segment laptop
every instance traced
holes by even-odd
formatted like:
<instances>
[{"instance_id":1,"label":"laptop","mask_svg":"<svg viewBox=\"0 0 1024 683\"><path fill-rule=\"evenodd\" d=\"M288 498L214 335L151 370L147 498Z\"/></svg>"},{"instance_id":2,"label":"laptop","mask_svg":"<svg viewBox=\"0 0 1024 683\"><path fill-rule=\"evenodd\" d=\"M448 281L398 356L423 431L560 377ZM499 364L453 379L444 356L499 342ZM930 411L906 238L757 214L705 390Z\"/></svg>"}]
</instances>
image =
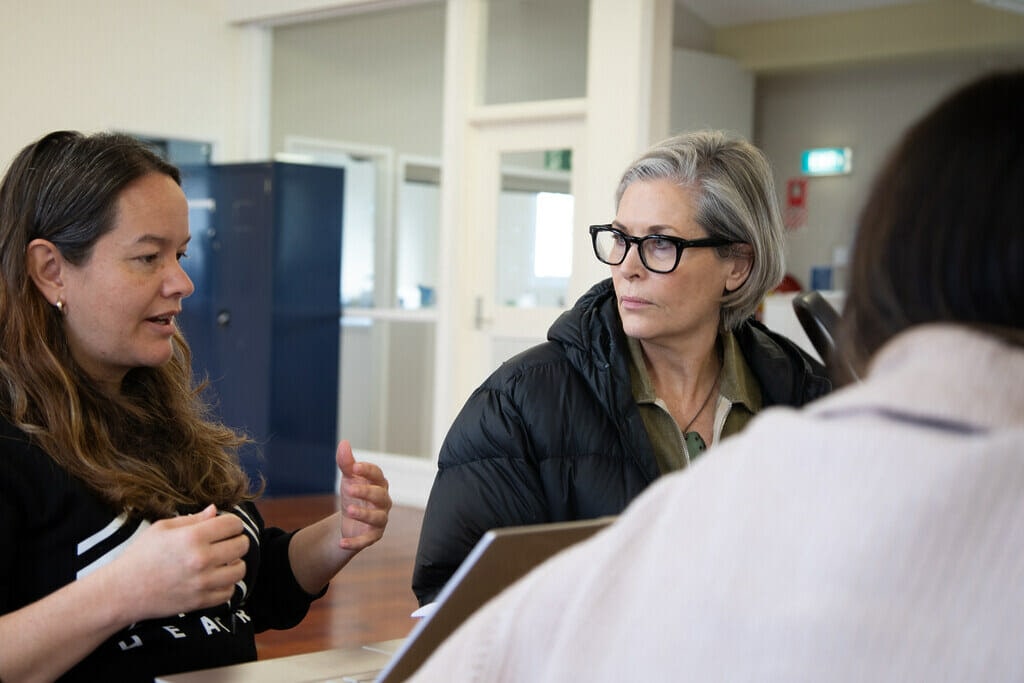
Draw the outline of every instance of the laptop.
<instances>
[{"instance_id":1,"label":"laptop","mask_svg":"<svg viewBox=\"0 0 1024 683\"><path fill-rule=\"evenodd\" d=\"M374 681L381 683L398 683L410 677L449 635L483 604L535 567L565 548L589 537L610 524L615 516L594 519L491 529L483 536L444 587L431 607L419 610L426 613L406 638L352 649L338 649L284 657L156 678L157 683L359 683Z\"/></svg>"},{"instance_id":2,"label":"laptop","mask_svg":"<svg viewBox=\"0 0 1024 683\"><path fill-rule=\"evenodd\" d=\"M397 683L410 677L444 640L475 611L498 593L537 566L566 547L586 539L612 522L613 516L594 519L492 529L484 535L438 595L434 609L418 623L377 679L381 683Z\"/></svg>"}]
</instances>

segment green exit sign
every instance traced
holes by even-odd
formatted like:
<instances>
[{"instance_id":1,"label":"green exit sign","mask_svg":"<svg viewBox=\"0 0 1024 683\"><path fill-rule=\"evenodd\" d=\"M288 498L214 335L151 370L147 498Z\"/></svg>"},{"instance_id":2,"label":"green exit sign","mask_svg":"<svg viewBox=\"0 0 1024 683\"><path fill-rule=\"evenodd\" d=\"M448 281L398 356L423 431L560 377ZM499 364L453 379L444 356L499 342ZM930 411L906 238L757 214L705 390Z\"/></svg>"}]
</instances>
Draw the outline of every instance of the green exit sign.
<instances>
[{"instance_id":1,"label":"green exit sign","mask_svg":"<svg viewBox=\"0 0 1024 683\"><path fill-rule=\"evenodd\" d=\"M838 175L851 173L852 167L852 152L850 148L836 147L832 148L819 148L806 150L802 153L801 164L802 173L806 175Z\"/></svg>"}]
</instances>

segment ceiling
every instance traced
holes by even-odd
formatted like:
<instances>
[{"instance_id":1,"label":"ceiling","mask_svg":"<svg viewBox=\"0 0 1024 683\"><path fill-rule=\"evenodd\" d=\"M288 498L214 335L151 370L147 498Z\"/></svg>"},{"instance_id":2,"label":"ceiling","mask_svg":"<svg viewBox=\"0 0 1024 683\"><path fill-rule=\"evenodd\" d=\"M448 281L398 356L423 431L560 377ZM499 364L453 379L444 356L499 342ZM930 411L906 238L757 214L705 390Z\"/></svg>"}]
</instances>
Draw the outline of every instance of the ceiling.
<instances>
[{"instance_id":1,"label":"ceiling","mask_svg":"<svg viewBox=\"0 0 1024 683\"><path fill-rule=\"evenodd\" d=\"M805 16L854 11L901 4L908 4L908 0L675 0L677 4L684 6L709 25L716 28L728 26L796 18Z\"/></svg>"}]
</instances>

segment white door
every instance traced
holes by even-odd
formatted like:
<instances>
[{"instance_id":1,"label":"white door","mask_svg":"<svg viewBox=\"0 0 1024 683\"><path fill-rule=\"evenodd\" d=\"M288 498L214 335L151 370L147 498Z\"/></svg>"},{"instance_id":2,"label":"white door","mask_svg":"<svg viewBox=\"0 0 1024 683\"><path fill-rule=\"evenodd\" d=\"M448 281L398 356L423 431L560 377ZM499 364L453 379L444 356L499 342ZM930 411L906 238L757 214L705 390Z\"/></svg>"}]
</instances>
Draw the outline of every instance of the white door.
<instances>
[{"instance_id":1,"label":"white door","mask_svg":"<svg viewBox=\"0 0 1024 683\"><path fill-rule=\"evenodd\" d=\"M472 225L465 253L471 255L466 267L464 296L471 297L469 334L474 337L472 361L477 385L502 362L520 351L544 340L551 323L571 304L569 284L574 265L588 256L579 252L578 232L586 232L586 218L574 210L572 168L579 168L583 133L582 104L577 115L565 117L541 116L533 121L499 122L479 121L474 128L466 165L474 189L468 193Z\"/></svg>"},{"instance_id":2,"label":"white door","mask_svg":"<svg viewBox=\"0 0 1024 683\"><path fill-rule=\"evenodd\" d=\"M543 340L553 320L593 283L609 274L592 256L587 225L612 219L614 186L621 171L637 152L667 131L673 0L588 0L585 97L574 91L484 105L481 58L488 39L483 35L489 5L506 0L448 0L446 20L445 125L441 195L438 320L434 436L438 447L465 399L496 366L520 349ZM502 198L501 185L503 162L515 167L531 155L572 150L569 184L574 207L569 245L533 228L534 258L512 255L509 245L522 245L532 230L502 222L503 204L517 205L515 196ZM568 266L570 275L560 299L555 293ZM558 71L558 59L543 63L542 70ZM524 0L524 5L547 8L555 4ZM553 268L558 278L546 276Z\"/></svg>"}]
</instances>

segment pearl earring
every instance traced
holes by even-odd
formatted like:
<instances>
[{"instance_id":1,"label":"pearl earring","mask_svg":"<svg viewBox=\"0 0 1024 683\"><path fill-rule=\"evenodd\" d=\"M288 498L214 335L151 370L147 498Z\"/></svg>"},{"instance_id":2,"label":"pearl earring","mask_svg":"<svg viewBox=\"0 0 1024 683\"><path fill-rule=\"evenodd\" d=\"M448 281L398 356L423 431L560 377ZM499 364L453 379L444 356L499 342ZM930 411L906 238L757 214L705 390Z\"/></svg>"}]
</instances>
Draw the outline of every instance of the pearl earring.
<instances>
[{"instance_id":1,"label":"pearl earring","mask_svg":"<svg viewBox=\"0 0 1024 683\"><path fill-rule=\"evenodd\" d=\"M64 301L60 298L58 298L55 304L56 308L61 315L65 315L65 306Z\"/></svg>"}]
</instances>

